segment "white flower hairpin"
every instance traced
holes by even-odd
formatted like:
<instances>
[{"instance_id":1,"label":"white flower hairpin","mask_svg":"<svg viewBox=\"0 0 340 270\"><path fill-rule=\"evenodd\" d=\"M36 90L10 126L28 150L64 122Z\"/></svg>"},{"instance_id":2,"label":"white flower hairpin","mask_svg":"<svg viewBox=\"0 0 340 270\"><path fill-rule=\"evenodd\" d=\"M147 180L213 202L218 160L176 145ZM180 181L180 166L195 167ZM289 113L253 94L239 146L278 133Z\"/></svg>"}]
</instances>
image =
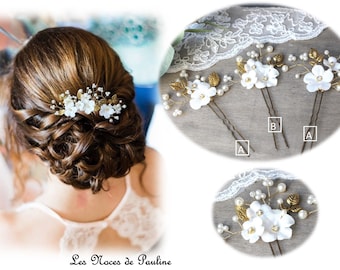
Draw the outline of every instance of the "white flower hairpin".
<instances>
[{"instance_id":1,"label":"white flower hairpin","mask_svg":"<svg viewBox=\"0 0 340 270\"><path fill-rule=\"evenodd\" d=\"M98 112L100 116L106 119L111 123L119 121L122 110L127 108L126 104L124 104L122 100L118 98L116 94L113 94L109 91L105 91L102 87L98 87L94 84L90 87L86 87L86 90L80 89L77 91L77 95L71 95L69 90L67 90L59 96L59 101L53 100L52 99L50 108L55 111L55 115L63 115L71 118L75 117L76 113L81 113L90 114L94 112Z\"/></svg>"},{"instance_id":2,"label":"white flower hairpin","mask_svg":"<svg viewBox=\"0 0 340 270\"><path fill-rule=\"evenodd\" d=\"M285 135L280 118L274 107L272 97L268 88L276 87L278 83L278 78L280 74L279 69L283 72L288 71L288 66L283 63L283 54L274 54L274 47L271 45L266 45L262 43L257 43L256 45L257 51L253 50L247 52L248 59L245 59L240 55L236 57L236 62L237 68L234 72L240 76L240 84L247 89L258 89L260 90L268 110L270 121L276 125L281 132L272 132L275 147L278 151L279 147L276 137L281 134L283 138L285 146L289 148L288 142Z\"/></svg>"},{"instance_id":3,"label":"white flower hairpin","mask_svg":"<svg viewBox=\"0 0 340 270\"><path fill-rule=\"evenodd\" d=\"M231 220L240 226L240 230L236 231L231 231L230 227L226 224L221 223L217 224L217 232L226 240L236 235L241 235L243 239L247 241L251 244L261 241L269 244L273 256L282 255L282 252L279 241L293 238L293 230L297 223L296 219L300 220L304 220L317 211L317 209L309 210L303 209L300 205L300 197L298 193L287 193L287 185L281 181L274 188L274 181L270 179L266 179L262 181L265 191L258 189L250 192L249 195L251 202L247 203L243 197L237 197L234 199L235 209L235 214ZM307 204L311 205L318 205L314 195L309 195L307 199ZM277 243L278 254L275 253L274 243ZM273 198L279 196L276 201L276 206L273 205ZM284 200L283 196L287 197Z\"/></svg>"},{"instance_id":4,"label":"white flower hairpin","mask_svg":"<svg viewBox=\"0 0 340 270\"><path fill-rule=\"evenodd\" d=\"M254 151L251 145L246 143L246 139L229 119L225 113L221 109L215 101L215 97L220 97L229 91L232 80L232 76L225 75L221 78L216 72L212 72L208 77L196 75L193 80L189 80L189 75L186 70L182 70L179 75L179 78L175 81L169 84L170 87L176 94L168 93L162 95L163 107L167 110L173 109L173 116L176 117L183 115L183 108L188 102L192 110L198 110L206 106L209 107L228 129L235 140L245 149L250 149Z\"/></svg>"},{"instance_id":5,"label":"white flower hairpin","mask_svg":"<svg viewBox=\"0 0 340 270\"><path fill-rule=\"evenodd\" d=\"M312 93L316 92L311 115L309 124L304 132L303 144L301 152L304 152L307 142L311 142L311 148L315 140L317 123L324 93L332 89L340 92L340 65L339 60L340 56L336 57L332 56L328 50L325 50L323 54L312 47L308 52L304 52L297 57L290 53L288 60L293 64L288 68L303 67L303 72L297 74L294 76L298 79L303 76L303 80L306 85L306 90Z\"/></svg>"}]
</instances>

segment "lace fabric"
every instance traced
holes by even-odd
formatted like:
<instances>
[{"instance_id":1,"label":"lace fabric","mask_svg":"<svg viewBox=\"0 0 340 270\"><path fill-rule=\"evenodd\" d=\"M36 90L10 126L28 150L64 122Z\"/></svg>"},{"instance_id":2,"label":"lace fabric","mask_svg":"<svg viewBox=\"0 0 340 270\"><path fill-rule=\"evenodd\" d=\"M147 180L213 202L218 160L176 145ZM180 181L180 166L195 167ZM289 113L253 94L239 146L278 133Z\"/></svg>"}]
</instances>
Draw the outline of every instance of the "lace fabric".
<instances>
[{"instance_id":1,"label":"lace fabric","mask_svg":"<svg viewBox=\"0 0 340 270\"><path fill-rule=\"evenodd\" d=\"M284 180L296 180L296 177L289 173L282 171L274 169L256 169L244 172L238 175L233 179L231 184L227 187L219 192L218 193L215 198L215 202L226 201L233 198L237 195L241 193L243 189L251 185L257 181L267 179L275 180L279 179Z\"/></svg>"},{"instance_id":2,"label":"lace fabric","mask_svg":"<svg viewBox=\"0 0 340 270\"><path fill-rule=\"evenodd\" d=\"M316 37L326 28L325 24L303 11L286 7L244 7L236 6L231 8L217 11L201 18L187 27L183 38L175 47L175 53L170 67L167 72L174 73L184 69L195 71L204 70L212 66L221 60L232 58L251 45L258 42L282 43L292 40L306 40Z\"/></svg>"},{"instance_id":3,"label":"lace fabric","mask_svg":"<svg viewBox=\"0 0 340 270\"><path fill-rule=\"evenodd\" d=\"M82 250L90 252L94 250L97 244L98 238L100 234L105 228L109 227L116 231L121 237L129 239L132 245L137 247L142 251L147 251L153 247L159 240L163 231L162 229L161 210L153 206L147 198L139 196L131 187L127 179L127 189L125 194L119 205L113 211L108 217L101 221L82 223L75 222L64 219L51 209L39 202L32 202L24 204L16 210L21 211L28 209L38 209L61 222L65 227L64 233L59 243L60 249L60 253L77 252Z\"/></svg>"}]
</instances>

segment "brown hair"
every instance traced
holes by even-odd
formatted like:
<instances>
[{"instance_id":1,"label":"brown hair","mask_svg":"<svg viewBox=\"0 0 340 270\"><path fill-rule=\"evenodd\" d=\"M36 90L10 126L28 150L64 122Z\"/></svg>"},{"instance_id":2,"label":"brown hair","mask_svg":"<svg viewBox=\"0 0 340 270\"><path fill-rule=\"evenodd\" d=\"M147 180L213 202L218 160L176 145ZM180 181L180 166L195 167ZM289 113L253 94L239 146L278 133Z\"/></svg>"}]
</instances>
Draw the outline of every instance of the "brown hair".
<instances>
[{"instance_id":1,"label":"brown hair","mask_svg":"<svg viewBox=\"0 0 340 270\"><path fill-rule=\"evenodd\" d=\"M117 53L101 38L87 31L72 27L57 27L43 30L39 32L19 51L14 60L10 91L9 131L14 134L19 145L36 154L50 166L50 171L65 183L81 189L91 189L95 193L103 188L103 181L110 177L120 177L125 176L133 165L144 161L145 139L142 129L142 120L133 101L135 94L132 76L125 70ZM96 112L89 114L79 112L73 117L55 115L51 107L52 100L58 100L61 94L69 89L71 95L76 95L78 89L83 89L93 84L100 86L114 94L126 104L127 108L123 110L119 122L111 123Z\"/></svg>"}]
</instances>

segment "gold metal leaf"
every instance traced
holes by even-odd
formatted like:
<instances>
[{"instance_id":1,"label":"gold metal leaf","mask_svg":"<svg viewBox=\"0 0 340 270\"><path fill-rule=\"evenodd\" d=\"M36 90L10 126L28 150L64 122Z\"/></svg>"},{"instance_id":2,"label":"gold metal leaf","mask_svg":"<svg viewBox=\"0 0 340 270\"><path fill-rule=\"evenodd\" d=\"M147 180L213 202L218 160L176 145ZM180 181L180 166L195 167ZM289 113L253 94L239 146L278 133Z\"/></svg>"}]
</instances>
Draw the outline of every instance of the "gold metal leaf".
<instances>
[{"instance_id":1,"label":"gold metal leaf","mask_svg":"<svg viewBox=\"0 0 340 270\"><path fill-rule=\"evenodd\" d=\"M184 80L180 80L180 81L173 82L169 84L169 85L172 90L179 91L184 90L187 85L187 84Z\"/></svg>"},{"instance_id":2,"label":"gold metal leaf","mask_svg":"<svg viewBox=\"0 0 340 270\"><path fill-rule=\"evenodd\" d=\"M300 200L299 195L300 194L290 194L287 198L286 202L287 200L287 202L290 206L294 206L298 205Z\"/></svg>"},{"instance_id":3,"label":"gold metal leaf","mask_svg":"<svg viewBox=\"0 0 340 270\"><path fill-rule=\"evenodd\" d=\"M271 64L278 67L282 67L284 63L283 62L284 58L282 54L276 54L278 55L274 55L271 60L270 63Z\"/></svg>"},{"instance_id":4,"label":"gold metal leaf","mask_svg":"<svg viewBox=\"0 0 340 270\"><path fill-rule=\"evenodd\" d=\"M242 74L246 73L245 67L245 63L243 62L237 62L237 70L238 70L240 74Z\"/></svg>"},{"instance_id":5,"label":"gold metal leaf","mask_svg":"<svg viewBox=\"0 0 340 270\"><path fill-rule=\"evenodd\" d=\"M210 86L214 87L218 85L219 85L220 81L220 77L216 72L212 72L208 77L208 79Z\"/></svg>"},{"instance_id":6,"label":"gold metal leaf","mask_svg":"<svg viewBox=\"0 0 340 270\"><path fill-rule=\"evenodd\" d=\"M301 210L303 209L298 205L294 205L290 207L289 210L290 211L294 213L296 213L300 211Z\"/></svg>"},{"instance_id":7,"label":"gold metal leaf","mask_svg":"<svg viewBox=\"0 0 340 270\"><path fill-rule=\"evenodd\" d=\"M313 59L312 60L311 62L312 64L315 63L313 64L321 63L323 61L324 57L323 55L319 53L316 49L312 48L311 48L308 54L309 58Z\"/></svg>"},{"instance_id":8,"label":"gold metal leaf","mask_svg":"<svg viewBox=\"0 0 340 270\"><path fill-rule=\"evenodd\" d=\"M248 220L250 219L247 216L246 211L247 209L243 206L235 206L235 209L237 216L240 221L244 222Z\"/></svg>"}]
</instances>

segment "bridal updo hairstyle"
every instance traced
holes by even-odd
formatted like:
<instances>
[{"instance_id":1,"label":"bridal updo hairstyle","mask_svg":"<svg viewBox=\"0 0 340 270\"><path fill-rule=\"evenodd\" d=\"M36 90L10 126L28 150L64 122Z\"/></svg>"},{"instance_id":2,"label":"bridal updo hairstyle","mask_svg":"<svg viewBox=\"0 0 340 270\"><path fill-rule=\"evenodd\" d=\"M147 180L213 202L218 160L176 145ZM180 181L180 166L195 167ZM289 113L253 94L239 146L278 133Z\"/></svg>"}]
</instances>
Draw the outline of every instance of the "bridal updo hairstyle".
<instances>
[{"instance_id":1,"label":"bridal updo hairstyle","mask_svg":"<svg viewBox=\"0 0 340 270\"><path fill-rule=\"evenodd\" d=\"M72 27L56 27L46 29L39 32L20 50L14 59L12 77L10 81L10 97L9 130L14 135L19 146L36 154L50 167L50 171L57 176L63 182L79 189L92 189L94 194L104 188L103 183L108 177L122 177L129 173L130 169L133 165L144 161L145 139L142 127L142 119L133 101L135 94L132 76L125 70L119 57L105 40L85 30ZM77 95L78 89L83 89L94 84L114 94L128 106L121 112L119 121L111 123L97 112L86 114L82 112L76 113L74 117L68 117L64 115L55 115L55 111L51 107L51 100L59 100L59 95L69 90L71 95Z\"/></svg>"}]
</instances>

